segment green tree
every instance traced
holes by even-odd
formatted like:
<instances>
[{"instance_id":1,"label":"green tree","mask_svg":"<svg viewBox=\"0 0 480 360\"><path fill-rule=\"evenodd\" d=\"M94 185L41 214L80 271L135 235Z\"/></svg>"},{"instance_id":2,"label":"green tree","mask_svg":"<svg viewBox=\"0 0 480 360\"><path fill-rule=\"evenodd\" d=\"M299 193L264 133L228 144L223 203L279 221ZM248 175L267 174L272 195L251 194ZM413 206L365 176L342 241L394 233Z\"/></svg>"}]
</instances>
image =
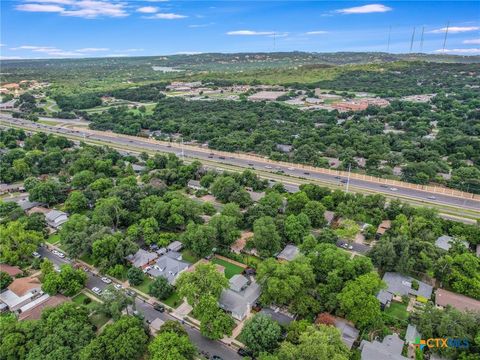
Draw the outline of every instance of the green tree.
<instances>
[{"instance_id":1,"label":"green tree","mask_svg":"<svg viewBox=\"0 0 480 360\"><path fill-rule=\"evenodd\" d=\"M0 238L2 242L0 254L0 261L12 265L21 265L22 263L26 263L32 259L32 253L37 250L38 247L43 240L43 236L40 232L25 229L25 225L16 220L4 225L0 225Z\"/></svg>"},{"instance_id":2,"label":"green tree","mask_svg":"<svg viewBox=\"0 0 480 360\"><path fill-rule=\"evenodd\" d=\"M196 350L195 346L190 341L188 335L182 335L172 331L163 331L166 322L162 327L162 331L153 339L148 348L151 360L192 360L195 358Z\"/></svg>"},{"instance_id":3,"label":"green tree","mask_svg":"<svg viewBox=\"0 0 480 360\"><path fill-rule=\"evenodd\" d=\"M228 248L237 240L240 235L240 231L237 227L237 220L233 217L228 216L224 215L216 215L210 220L209 225L214 229L216 241L218 245L223 247Z\"/></svg>"},{"instance_id":4,"label":"green tree","mask_svg":"<svg viewBox=\"0 0 480 360\"><path fill-rule=\"evenodd\" d=\"M207 225L201 225L190 223L187 227L185 232L181 236L181 240L187 248L191 249L192 253L199 257L204 257L211 254L212 250L216 245L216 235L215 231L211 226Z\"/></svg>"},{"instance_id":5,"label":"green tree","mask_svg":"<svg viewBox=\"0 0 480 360\"><path fill-rule=\"evenodd\" d=\"M210 295L215 299L218 299L223 289L228 287L228 281L223 274L219 273L213 264L199 264L193 272L183 272L176 281L177 290L180 298L186 297L189 304L195 307L200 301L202 297Z\"/></svg>"},{"instance_id":6,"label":"green tree","mask_svg":"<svg viewBox=\"0 0 480 360\"><path fill-rule=\"evenodd\" d=\"M13 278L7 273L3 271L0 271L0 290L3 290L8 287L13 280Z\"/></svg>"},{"instance_id":7,"label":"green tree","mask_svg":"<svg viewBox=\"0 0 480 360\"><path fill-rule=\"evenodd\" d=\"M304 213L307 215L313 227L316 228L325 226L327 223L326 219L324 217L325 210L326 210L324 206L321 202L317 201L309 201L307 203L302 211Z\"/></svg>"},{"instance_id":8,"label":"green tree","mask_svg":"<svg viewBox=\"0 0 480 360\"><path fill-rule=\"evenodd\" d=\"M142 270L138 268L134 267L131 267L127 272L127 278L130 284L134 286L137 286L141 284L144 280L145 276Z\"/></svg>"},{"instance_id":9,"label":"green tree","mask_svg":"<svg viewBox=\"0 0 480 360\"><path fill-rule=\"evenodd\" d=\"M116 321L122 316L122 311L128 307L126 306L133 304L133 299L125 294L125 292L121 290L117 290L114 286L110 285L106 288L105 288L102 294L102 303L98 305L99 311Z\"/></svg>"},{"instance_id":10,"label":"green tree","mask_svg":"<svg viewBox=\"0 0 480 360\"><path fill-rule=\"evenodd\" d=\"M172 295L174 290L173 286L168 283L167 279L161 276L160 277L156 277L154 281L151 283L149 285L148 293L153 296L160 300L162 300L166 299Z\"/></svg>"},{"instance_id":11,"label":"green tree","mask_svg":"<svg viewBox=\"0 0 480 360\"><path fill-rule=\"evenodd\" d=\"M194 309L194 314L198 317L201 322L200 331L202 335L212 340L216 340L220 339L225 335L230 335L235 324L234 320L219 308L217 298L210 294L202 295L202 296L199 302Z\"/></svg>"},{"instance_id":12,"label":"green tree","mask_svg":"<svg viewBox=\"0 0 480 360\"><path fill-rule=\"evenodd\" d=\"M110 227L117 228L120 223L122 219L126 214L126 212L123 208L122 202L119 198L115 197L106 198L100 199L97 203L93 212L92 218L93 222Z\"/></svg>"},{"instance_id":13,"label":"green tree","mask_svg":"<svg viewBox=\"0 0 480 360\"><path fill-rule=\"evenodd\" d=\"M65 202L65 208L68 212L72 213L76 213L81 212L87 209L88 207L88 201L84 194L80 191L72 191L68 196L66 201Z\"/></svg>"},{"instance_id":14,"label":"green tree","mask_svg":"<svg viewBox=\"0 0 480 360\"><path fill-rule=\"evenodd\" d=\"M143 358L147 348L148 336L141 320L133 316L123 316L118 320L111 324L107 324L101 334L91 341L81 352L79 356L79 360L116 360L125 359L131 360Z\"/></svg>"},{"instance_id":15,"label":"green tree","mask_svg":"<svg viewBox=\"0 0 480 360\"><path fill-rule=\"evenodd\" d=\"M61 293L67 296L72 296L76 294L84 287L87 280L87 275L81 270L74 269L70 264L61 265L59 273L55 271L47 264L48 260L45 260L42 266L42 274L43 278L42 285L42 290L50 295L54 295L58 293Z\"/></svg>"},{"instance_id":16,"label":"green tree","mask_svg":"<svg viewBox=\"0 0 480 360\"><path fill-rule=\"evenodd\" d=\"M259 254L264 257L271 256L279 252L281 248L280 237L273 219L267 215L256 220L253 227L254 233L253 242Z\"/></svg>"},{"instance_id":17,"label":"green tree","mask_svg":"<svg viewBox=\"0 0 480 360\"><path fill-rule=\"evenodd\" d=\"M379 290L383 287L383 283L376 272L371 272L360 276L354 280L348 282L338 296L339 306L340 312L346 316L346 318L352 321L361 329L377 324L381 316L380 304L376 296ZM358 309L362 309L362 311L358 311Z\"/></svg>"},{"instance_id":18,"label":"green tree","mask_svg":"<svg viewBox=\"0 0 480 360\"><path fill-rule=\"evenodd\" d=\"M269 316L262 314L257 314L246 321L241 333L241 340L246 346L257 354L261 352L271 352L276 348L281 335L281 329L277 322L273 320Z\"/></svg>"}]
</instances>

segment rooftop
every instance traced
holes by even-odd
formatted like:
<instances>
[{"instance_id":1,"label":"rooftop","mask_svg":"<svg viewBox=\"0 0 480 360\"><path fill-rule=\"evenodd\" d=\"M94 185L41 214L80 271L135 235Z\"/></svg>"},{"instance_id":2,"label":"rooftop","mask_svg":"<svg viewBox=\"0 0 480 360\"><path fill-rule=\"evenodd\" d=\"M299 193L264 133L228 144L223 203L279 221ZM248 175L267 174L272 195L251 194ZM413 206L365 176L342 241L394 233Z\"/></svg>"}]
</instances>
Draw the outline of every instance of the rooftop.
<instances>
[{"instance_id":1,"label":"rooftop","mask_svg":"<svg viewBox=\"0 0 480 360\"><path fill-rule=\"evenodd\" d=\"M410 295L421 296L427 299L431 298L433 287L421 281L416 280L419 286L418 290L412 289L412 283L415 279L411 277L402 275L401 273L386 272L382 280L387 284L387 288L385 291L392 294L401 296L406 295Z\"/></svg>"},{"instance_id":2,"label":"rooftop","mask_svg":"<svg viewBox=\"0 0 480 360\"><path fill-rule=\"evenodd\" d=\"M290 261L296 258L300 253L300 251L298 247L294 245L289 244L277 255L277 259L286 260L286 261Z\"/></svg>"},{"instance_id":3,"label":"rooftop","mask_svg":"<svg viewBox=\"0 0 480 360\"><path fill-rule=\"evenodd\" d=\"M133 266L138 267L140 268L145 266L149 263L154 260L158 257L158 254L154 252L149 252L145 250L141 249L139 249L135 254L126 256L126 259L131 262Z\"/></svg>"},{"instance_id":4,"label":"rooftop","mask_svg":"<svg viewBox=\"0 0 480 360\"><path fill-rule=\"evenodd\" d=\"M184 261L175 259L164 255L159 258L156 262L147 272L150 276L156 277L161 276L166 278L170 284L174 284L178 275L183 271L187 269L191 265Z\"/></svg>"},{"instance_id":5,"label":"rooftop","mask_svg":"<svg viewBox=\"0 0 480 360\"><path fill-rule=\"evenodd\" d=\"M235 290L233 291L239 292L241 291L248 285L249 281L246 277L240 274L235 274L229 281L230 289Z\"/></svg>"},{"instance_id":6,"label":"rooftop","mask_svg":"<svg viewBox=\"0 0 480 360\"><path fill-rule=\"evenodd\" d=\"M436 305L444 307L449 305L461 311L480 311L480 301L466 296L448 291L444 289L437 289L435 299Z\"/></svg>"},{"instance_id":7,"label":"rooftop","mask_svg":"<svg viewBox=\"0 0 480 360\"><path fill-rule=\"evenodd\" d=\"M13 266L6 264L0 264L0 271L4 272L13 277L14 277L17 275L22 273L23 271L17 266Z\"/></svg>"},{"instance_id":8,"label":"rooftop","mask_svg":"<svg viewBox=\"0 0 480 360\"><path fill-rule=\"evenodd\" d=\"M404 343L397 334L393 334L385 337L382 342L375 340L371 342L364 340L362 341L360 347L361 351L361 360L404 360L409 359L401 355Z\"/></svg>"},{"instance_id":9,"label":"rooftop","mask_svg":"<svg viewBox=\"0 0 480 360\"><path fill-rule=\"evenodd\" d=\"M182 249L183 245L180 241L174 241L168 245L167 248L168 251L180 251Z\"/></svg>"},{"instance_id":10,"label":"rooftop","mask_svg":"<svg viewBox=\"0 0 480 360\"><path fill-rule=\"evenodd\" d=\"M435 245L439 248L444 250L447 251L450 249L455 240L453 237L446 235L442 235L435 241ZM464 246L468 248L469 244L465 241L461 241L461 242Z\"/></svg>"}]
</instances>

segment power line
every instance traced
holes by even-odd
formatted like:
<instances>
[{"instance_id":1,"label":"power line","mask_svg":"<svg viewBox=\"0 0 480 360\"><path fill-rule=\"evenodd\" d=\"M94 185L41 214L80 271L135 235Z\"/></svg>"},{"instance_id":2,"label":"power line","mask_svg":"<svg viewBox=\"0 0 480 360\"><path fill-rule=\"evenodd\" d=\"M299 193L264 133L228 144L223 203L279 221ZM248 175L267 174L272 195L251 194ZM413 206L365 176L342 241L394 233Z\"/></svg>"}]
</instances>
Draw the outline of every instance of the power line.
<instances>
[{"instance_id":1,"label":"power line","mask_svg":"<svg viewBox=\"0 0 480 360\"><path fill-rule=\"evenodd\" d=\"M443 48L442 53L446 52L445 51L446 44L447 38L449 27L449 21L447 22L447 26L446 28L444 40L443 44Z\"/></svg>"},{"instance_id":2,"label":"power line","mask_svg":"<svg viewBox=\"0 0 480 360\"><path fill-rule=\"evenodd\" d=\"M415 28L414 26L411 39L410 48L410 53L412 52L414 39L415 35Z\"/></svg>"},{"instance_id":3,"label":"power line","mask_svg":"<svg viewBox=\"0 0 480 360\"><path fill-rule=\"evenodd\" d=\"M387 53L389 52L391 37L391 26L389 26L389 29L387 43Z\"/></svg>"},{"instance_id":4,"label":"power line","mask_svg":"<svg viewBox=\"0 0 480 360\"><path fill-rule=\"evenodd\" d=\"M423 25L422 30L421 37L420 46L420 50L421 54L423 52L424 36L424 28L425 28Z\"/></svg>"}]
</instances>

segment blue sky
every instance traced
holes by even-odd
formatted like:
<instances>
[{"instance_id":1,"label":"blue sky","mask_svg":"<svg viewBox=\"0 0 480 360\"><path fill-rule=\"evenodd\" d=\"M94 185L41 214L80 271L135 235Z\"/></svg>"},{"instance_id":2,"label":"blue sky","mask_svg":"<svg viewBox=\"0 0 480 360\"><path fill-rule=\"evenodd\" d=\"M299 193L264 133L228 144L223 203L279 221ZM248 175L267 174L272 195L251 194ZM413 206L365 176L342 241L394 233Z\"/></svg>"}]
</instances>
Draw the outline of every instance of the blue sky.
<instances>
[{"instance_id":1,"label":"blue sky","mask_svg":"<svg viewBox=\"0 0 480 360\"><path fill-rule=\"evenodd\" d=\"M388 34L391 26L390 52L409 52L413 28L416 28L413 51L419 51L421 34L424 27L423 51L433 53L442 51L445 28L448 22L450 28L445 53L472 55L480 54L480 6L478 1L374 1L212 1L112 0L1 0L1 45L0 50L2 58L42 58L108 56L135 56L206 52L308 51L322 52L341 51L386 51Z\"/></svg>"}]
</instances>

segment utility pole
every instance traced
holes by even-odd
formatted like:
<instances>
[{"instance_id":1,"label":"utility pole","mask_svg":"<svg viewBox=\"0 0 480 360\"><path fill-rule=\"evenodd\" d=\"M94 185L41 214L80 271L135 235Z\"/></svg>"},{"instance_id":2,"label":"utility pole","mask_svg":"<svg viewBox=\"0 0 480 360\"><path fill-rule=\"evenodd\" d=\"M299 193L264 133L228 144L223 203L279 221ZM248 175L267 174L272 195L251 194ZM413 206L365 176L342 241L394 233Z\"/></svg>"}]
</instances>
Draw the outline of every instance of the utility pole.
<instances>
[{"instance_id":1,"label":"utility pole","mask_svg":"<svg viewBox=\"0 0 480 360\"><path fill-rule=\"evenodd\" d=\"M410 53L412 52L414 39L415 35L415 28L414 26L412 35L411 39L410 48Z\"/></svg>"},{"instance_id":2,"label":"utility pole","mask_svg":"<svg viewBox=\"0 0 480 360\"><path fill-rule=\"evenodd\" d=\"M448 20L447 24L443 45L442 53L445 53L445 50L448 33L449 27L449 22Z\"/></svg>"},{"instance_id":3,"label":"utility pole","mask_svg":"<svg viewBox=\"0 0 480 360\"><path fill-rule=\"evenodd\" d=\"M184 160L184 147L183 136L181 139L181 152L182 160Z\"/></svg>"},{"instance_id":4,"label":"utility pole","mask_svg":"<svg viewBox=\"0 0 480 360\"><path fill-rule=\"evenodd\" d=\"M350 178L351 170L351 163L349 163L348 172L347 182L346 189L346 193L350 192L349 191Z\"/></svg>"}]
</instances>

